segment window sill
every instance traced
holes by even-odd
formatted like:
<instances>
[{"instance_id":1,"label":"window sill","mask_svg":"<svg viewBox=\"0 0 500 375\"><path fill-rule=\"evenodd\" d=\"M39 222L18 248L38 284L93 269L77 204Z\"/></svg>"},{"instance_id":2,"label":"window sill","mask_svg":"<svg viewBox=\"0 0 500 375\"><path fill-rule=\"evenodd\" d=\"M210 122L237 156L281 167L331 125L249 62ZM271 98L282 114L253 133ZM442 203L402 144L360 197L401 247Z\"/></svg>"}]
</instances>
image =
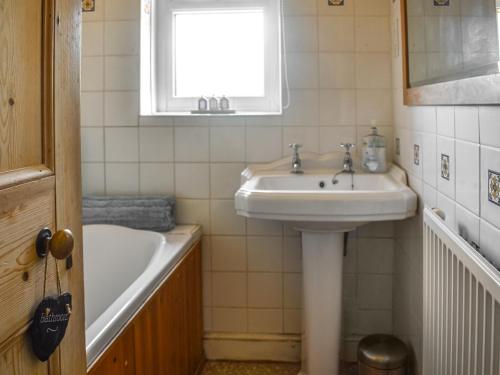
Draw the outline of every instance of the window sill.
<instances>
[{"instance_id":1,"label":"window sill","mask_svg":"<svg viewBox=\"0 0 500 375\"><path fill-rule=\"evenodd\" d=\"M198 113L184 112L160 112L152 114L141 115L141 118L148 118L171 117L238 117L261 116L279 116L283 114L282 112L237 112L228 114L210 113L202 114Z\"/></svg>"}]
</instances>

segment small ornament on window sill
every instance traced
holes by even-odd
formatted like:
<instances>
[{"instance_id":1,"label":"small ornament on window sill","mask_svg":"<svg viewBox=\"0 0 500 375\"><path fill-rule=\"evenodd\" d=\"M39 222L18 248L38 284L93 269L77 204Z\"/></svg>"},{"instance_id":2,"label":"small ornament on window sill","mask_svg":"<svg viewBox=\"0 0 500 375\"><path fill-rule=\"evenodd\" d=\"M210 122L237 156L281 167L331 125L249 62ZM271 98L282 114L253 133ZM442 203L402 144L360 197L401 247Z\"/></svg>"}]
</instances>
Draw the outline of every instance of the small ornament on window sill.
<instances>
[{"instance_id":1,"label":"small ornament on window sill","mask_svg":"<svg viewBox=\"0 0 500 375\"><path fill-rule=\"evenodd\" d=\"M230 104L229 99L225 96L223 96L220 100L220 110L222 111L226 111L230 109Z\"/></svg>"},{"instance_id":2,"label":"small ornament on window sill","mask_svg":"<svg viewBox=\"0 0 500 375\"><path fill-rule=\"evenodd\" d=\"M215 95L211 97L209 101L209 109L211 112L215 112L219 110L219 101Z\"/></svg>"},{"instance_id":3,"label":"small ornament on window sill","mask_svg":"<svg viewBox=\"0 0 500 375\"><path fill-rule=\"evenodd\" d=\"M95 0L82 0L82 8L83 12L94 12L95 10Z\"/></svg>"},{"instance_id":4,"label":"small ornament on window sill","mask_svg":"<svg viewBox=\"0 0 500 375\"><path fill-rule=\"evenodd\" d=\"M201 111L199 112L208 111L208 99L205 97L203 96L202 95L198 101L198 110Z\"/></svg>"}]
</instances>

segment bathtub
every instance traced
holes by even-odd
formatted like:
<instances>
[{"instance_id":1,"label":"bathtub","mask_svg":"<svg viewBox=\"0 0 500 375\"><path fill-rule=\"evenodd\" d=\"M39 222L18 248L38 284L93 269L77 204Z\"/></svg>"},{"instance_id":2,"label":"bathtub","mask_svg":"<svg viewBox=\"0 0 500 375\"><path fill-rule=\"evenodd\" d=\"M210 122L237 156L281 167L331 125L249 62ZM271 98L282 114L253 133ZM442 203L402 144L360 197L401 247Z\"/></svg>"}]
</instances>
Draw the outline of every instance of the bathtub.
<instances>
[{"instance_id":1,"label":"bathtub","mask_svg":"<svg viewBox=\"0 0 500 375\"><path fill-rule=\"evenodd\" d=\"M85 225L83 229L83 255L84 267L85 311L87 366L92 364L133 316L138 312L148 298L161 284L183 256L200 237L200 229L196 226L181 226L166 234L144 231L109 225Z\"/></svg>"}]
</instances>

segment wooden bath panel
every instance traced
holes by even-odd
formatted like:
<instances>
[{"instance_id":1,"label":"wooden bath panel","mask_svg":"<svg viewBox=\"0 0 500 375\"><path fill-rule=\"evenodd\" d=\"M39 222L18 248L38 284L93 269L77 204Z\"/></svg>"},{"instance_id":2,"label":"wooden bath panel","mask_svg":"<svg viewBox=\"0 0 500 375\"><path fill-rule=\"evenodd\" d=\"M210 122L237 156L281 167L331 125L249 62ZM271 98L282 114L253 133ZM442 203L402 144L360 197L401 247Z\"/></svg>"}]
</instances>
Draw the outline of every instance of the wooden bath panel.
<instances>
[{"instance_id":1,"label":"wooden bath panel","mask_svg":"<svg viewBox=\"0 0 500 375\"><path fill-rule=\"evenodd\" d=\"M91 368L88 375L146 375L150 374L181 375L189 375L197 373L204 360L203 348L201 259L201 246L199 241L189 251L178 264L160 287L141 309L139 313L131 320Z\"/></svg>"}]
</instances>

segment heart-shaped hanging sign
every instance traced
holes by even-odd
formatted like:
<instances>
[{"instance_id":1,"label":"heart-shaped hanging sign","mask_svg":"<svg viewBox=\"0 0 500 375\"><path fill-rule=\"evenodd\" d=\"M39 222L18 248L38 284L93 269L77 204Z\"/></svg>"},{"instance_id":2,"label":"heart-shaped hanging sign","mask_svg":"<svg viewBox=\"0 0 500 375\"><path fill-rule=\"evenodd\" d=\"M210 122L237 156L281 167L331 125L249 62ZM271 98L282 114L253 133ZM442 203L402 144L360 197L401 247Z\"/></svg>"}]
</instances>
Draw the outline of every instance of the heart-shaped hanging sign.
<instances>
[{"instance_id":1,"label":"heart-shaped hanging sign","mask_svg":"<svg viewBox=\"0 0 500 375\"><path fill-rule=\"evenodd\" d=\"M71 309L72 297L70 293L65 293L58 296L45 297L37 308L31 325L28 331L32 341L33 350L35 354L40 360L44 362L48 360L50 356L56 349L64 337L71 313Z\"/></svg>"}]
</instances>

